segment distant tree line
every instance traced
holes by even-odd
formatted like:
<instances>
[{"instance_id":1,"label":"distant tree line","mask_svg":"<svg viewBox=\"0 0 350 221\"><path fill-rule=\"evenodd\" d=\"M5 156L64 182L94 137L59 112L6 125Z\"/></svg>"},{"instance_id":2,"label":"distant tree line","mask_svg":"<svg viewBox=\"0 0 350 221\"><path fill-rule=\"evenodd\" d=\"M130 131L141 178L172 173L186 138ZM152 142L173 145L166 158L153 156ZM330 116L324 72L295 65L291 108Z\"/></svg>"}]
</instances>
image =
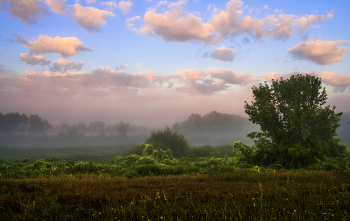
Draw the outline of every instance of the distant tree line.
<instances>
[{"instance_id":1,"label":"distant tree line","mask_svg":"<svg viewBox=\"0 0 350 221\"><path fill-rule=\"evenodd\" d=\"M37 135L42 134L49 130L51 126L46 119L41 119L38 115L34 114L36 115L31 114L29 117L25 114L20 114L17 112L12 112L5 114L4 114L0 112L0 133L6 135L23 135L23 136L27 134L32 135Z\"/></svg>"},{"instance_id":2,"label":"distant tree line","mask_svg":"<svg viewBox=\"0 0 350 221\"><path fill-rule=\"evenodd\" d=\"M240 132L247 129L253 125L249 122L248 118L245 118L239 115L223 113L220 113L216 111L213 111L209 113L202 116L200 114L192 113L185 121L176 123L172 125L172 130L177 131L181 133L219 133Z\"/></svg>"},{"instance_id":3,"label":"distant tree line","mask_svg":"<svg viewBox=\"0 0 350 221\"><path fill-rule=\"evenodd\" d=\"M105 122L99 121L93 121L87 125L81 122L77 124L72 125L65 123L60 126L55 128L55 132L62 136L68 135L70 137L76 137L88 135L107 135L105 134L113 135L117 134L120 136L125 136L128 134L136 135L137 134L145 134L150 133L152 129L144 127L138 127L122 121L118 123L111 126L110 125L106 126Z\"/></svg>"}]
</instances>

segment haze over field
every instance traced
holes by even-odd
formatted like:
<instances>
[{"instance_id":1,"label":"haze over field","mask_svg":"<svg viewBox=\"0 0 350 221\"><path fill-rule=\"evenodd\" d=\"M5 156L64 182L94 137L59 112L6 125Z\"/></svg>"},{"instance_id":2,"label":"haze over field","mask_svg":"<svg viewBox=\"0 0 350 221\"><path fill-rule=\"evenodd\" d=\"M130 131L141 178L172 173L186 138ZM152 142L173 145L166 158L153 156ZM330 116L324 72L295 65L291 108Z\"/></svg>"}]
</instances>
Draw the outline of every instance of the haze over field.
<instances>
[{"instance_id":1,"label":"haze over field","mask_svg":"<svg viewBox=\"0 0 350 221\"><path fill-rule=\"evenodd\" d=\"M131 1L67 0L0 0L0 113L16 112L39 115L54 125L65 123L73 124L98 120L111 124L122 121L141 126L161 127L185 120L192 113L206 114L214 110L223 113L233 113L247 117L244 112L244 101L252 100L251 86L299 73L320 76L328 94L328 105L337 105L337 111L350 111L350 77L349 73L350 55L349 51L350 31L348 27L350 3L346 1L311 0L279 1L256 1L248 0L214 1L196 0L164 1L149 0Z\"/></svg>"}]
</instances>

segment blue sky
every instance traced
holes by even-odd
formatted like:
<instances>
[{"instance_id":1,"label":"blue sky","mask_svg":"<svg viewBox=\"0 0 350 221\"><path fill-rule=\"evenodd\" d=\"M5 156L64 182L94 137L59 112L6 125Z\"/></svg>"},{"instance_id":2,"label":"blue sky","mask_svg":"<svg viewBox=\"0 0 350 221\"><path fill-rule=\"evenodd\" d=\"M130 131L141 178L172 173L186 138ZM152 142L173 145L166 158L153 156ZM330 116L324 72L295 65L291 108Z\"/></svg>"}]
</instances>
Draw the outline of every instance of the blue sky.
<instances>
[{"instance_id":1,"label":"blue sky","mask_svg":"<svg viewBox=\"0 0 350 221\"><path fill-rule=\"evenodd\" d=\"M338 111L350 111L349 87L350 83L349 69L350 59L349 47L350 35L348 27L350 3L346 1L280 1L246 0L216 1L192 0L168 1L144 0L140 1L56 0L0 0L0 89L1 113L16 111L29 114L36 113L53 124L87 122L101 120L111 124L123 121L138 125L165 126L184 119L192 113L204 114L214 110L244 115L244 100L252 100L251 87L261 82L282 77L287 78L294 73L309 74L321 77L329 95L328 105L336 105Z\"/></svg>"}]
</instances>

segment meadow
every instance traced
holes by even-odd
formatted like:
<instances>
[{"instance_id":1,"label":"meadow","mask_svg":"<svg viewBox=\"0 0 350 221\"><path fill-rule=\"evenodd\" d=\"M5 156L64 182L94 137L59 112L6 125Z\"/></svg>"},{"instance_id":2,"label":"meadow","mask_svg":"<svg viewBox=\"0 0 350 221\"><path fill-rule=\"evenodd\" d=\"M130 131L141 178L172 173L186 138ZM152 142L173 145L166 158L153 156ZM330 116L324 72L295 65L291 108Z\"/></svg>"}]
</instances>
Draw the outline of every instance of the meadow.
<instances>
[{"instance_id":1,"label":"meadow","mask_svg":"<svg viewBox=\"0 0 350 221\"><path fill-rule=\"evenodd\" d=\"M233 150L232 144L214 146L208 145L192 147L187 156L175 158L170 150L165 151L154 149L152 145L142 144L131 149L118 149L118 147L100 147L109 154L120 152L118 156L107 158L103 156L88 159L95 153L96 149L82 148L77 147L69 152L61 152L63 158L32 159L1 159L0 164L0 210L1 220L349 220L350 206L350 160L329 158L325 162L321 162L302 169L288 170L281 168L261 167L239 162L240 153ZM45 152L43 148L31 149L33 155L37 152ZM75 151L75 155L67 157Z\"/></svg>"}]
</instances>

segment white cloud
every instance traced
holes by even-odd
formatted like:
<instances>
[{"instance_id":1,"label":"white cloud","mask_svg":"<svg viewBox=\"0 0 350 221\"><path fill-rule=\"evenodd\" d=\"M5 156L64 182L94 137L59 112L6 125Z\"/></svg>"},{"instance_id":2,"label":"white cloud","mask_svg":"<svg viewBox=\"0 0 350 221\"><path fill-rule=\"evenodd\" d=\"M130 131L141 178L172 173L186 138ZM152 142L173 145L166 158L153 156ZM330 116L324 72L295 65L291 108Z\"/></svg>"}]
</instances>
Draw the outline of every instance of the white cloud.
<instances>
[{"instance_id":1,"label":"white cloud","mask_svg":"<svg viewBox=\"0 0 350 221\"><path fill-rule=\"evenodd\" d=\"M53 65L50 69L51 71L58 72L66 72L74 69L78 71L81 70L85 62L83 61L81 61L78 63L74 61L68 61L70 60L59 58L61 59L55 60Z\"/></svg>"},{"instance_id":2,"label":"white cloud","mask_svg":"<svg viewBox=\"0 0 350 221\"><path fill-rule=\"evenodd\" d=\"M85 0L87 4L95 4L96 2L96 0Z\"/></svg>"},{"instance_id":3,"label":"white cloud","mask_svg":"<svg viewBox=\"0 0 350 221\"><path fill-rule=\"evenodd\" d=\"M37 40L26 42L28 43L23 45L28 48L29 48L31 53L37 54L46 53L59 53L64 57L72 56L77 54L79 50L80 51L92 51L94 50L86 47L85 47L79 39L74 37L66 37L62 38L57 36L58 37L53 38L46 36L40 35Z\"/></svg>"},{"instance_id":4,"label":"white cloud","mask_svg":"<svg viewBox=\"0 0 350 221\"><path fill-rule=\"evenodd\" d=\"M332 41L312 40L314 41L309 41L301 43L294 47L287 50L287 53L291 53L296 59L304 59L321 65L325 65L334 63L343 60L343 54L349 48L339 46L340 42L341 43L345 41Z\"/></svg>"},{"instance_id":5,"label":"white cloud","mask_svg":"<svg viewBox=\"0 0 350 221\"><path fill-rule=\"evenodd\" d=\"M137 68L141 69L141 63L139 63L135 65L137 66L135 67L139 67Z\"/></svg>"},{"instance_id":6,"label":"white cloud","mask_svg":"<svg viewBox=\"0 0 350 221\"><path fill-rule=\"evenodd\" d=\"M65 8L66 10L66 5L63 3L67 1L65 0L45 0L44 3L45 4L49 7L51 11L53 11L58 14L66 14Z\"/></svg>"},{"instance_id":7,"label":"white cloud","mask_svg":"<svg viewBox=\"0 0 350 221\"><path fill-rule=\"evenodd\" d=\"M47 15L47 13L46 9L42 7L39 3L42 0L1 0L1 2L9 2L8 11L9 11L11 16L19 19L23 22L29 25L36 24L37 24L36 18L43 18L46 13Z\"/></svg>"},{"instance_id":8,"label":"white cloud","mask_svg":"<svg viewBox=\"0 0 350 221\"><path fill-rule=\"evenodd\" d=\"M206 53L205 52L204 57L210 57L219 60L229 62L233 62L234 59L236 54L236 51L229 48L227 48L223 46L220 47L215 49L214 50L212 53Z\"/></svg>"},{"instance_id":9,"label":"white cloud","mask_svg":"<svg viewBox=\"0 0 350 221\"><path fill-rule=\"evenodd\" d=\"M121 10L123 14L128 14L130 12L131 8L133 5L134 4L129 1L120 1L118 4L119 9Z\"/></svg>"},{"instance_id":10,"label":"white cloud","mask_svg":"<svg viewBox=\"0 0 350 221\"><path fill-rule=\"evenodd\" d=\"M110 12L104 10L100 10L92 7L84 7L79 4L75 4L75 5L70 7L69 9L72 13L72 16L78 24L81 27L85 29L89 32L97 32L101 30L100 26L106 24L106 20L107 16L114 16L114 14Z\"/></svg>"}]
</instances>

